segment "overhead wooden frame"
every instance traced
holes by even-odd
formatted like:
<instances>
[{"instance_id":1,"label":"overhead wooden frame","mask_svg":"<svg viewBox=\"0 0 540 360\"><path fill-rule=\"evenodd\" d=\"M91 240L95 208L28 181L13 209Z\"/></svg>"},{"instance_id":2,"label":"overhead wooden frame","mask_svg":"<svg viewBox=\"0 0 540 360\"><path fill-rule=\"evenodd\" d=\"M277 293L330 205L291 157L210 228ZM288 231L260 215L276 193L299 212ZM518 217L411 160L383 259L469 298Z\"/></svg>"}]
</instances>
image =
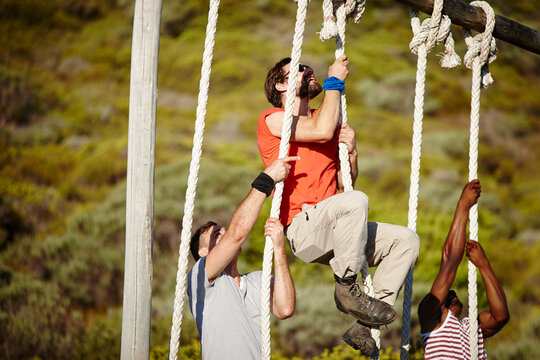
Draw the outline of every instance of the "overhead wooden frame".
<instances>
[{"instance_id":1,"label":"overhead wooden frame","mask_svg":"<svg viewBox=\"0 0 540 360\"><path fill-rule=\"evenodd\" d=\"M493 34L496 38L517 46L526 50L540 55L540 32L531 28L500 15L496 15L496 22ZM485 27L486 19L484 11L480 8L470 5L459 0L444 0L443 13L449 16L453 23L457 25L466 27L483 33ZM428 14L431 14L433 10L434 0L395 0Z\"/></svg>"}]
</instances>

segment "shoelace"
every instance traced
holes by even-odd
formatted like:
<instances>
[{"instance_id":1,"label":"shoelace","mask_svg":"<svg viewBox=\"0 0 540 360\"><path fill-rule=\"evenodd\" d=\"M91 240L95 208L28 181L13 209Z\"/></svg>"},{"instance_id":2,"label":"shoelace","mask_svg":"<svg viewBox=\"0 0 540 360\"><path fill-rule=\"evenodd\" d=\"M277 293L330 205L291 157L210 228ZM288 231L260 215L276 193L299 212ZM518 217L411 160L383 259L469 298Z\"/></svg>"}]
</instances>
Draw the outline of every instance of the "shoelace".
<instances>
[{"instance_id":1,"label":"shoelace","mask_svg":"<svg viewBox=\"0 0 540 360\"><path fill-rule=\"evenodd\" d=\"M352 294L354 297L358 298L363 299L365 294L364 293L360 288L358 283L356 283L352 285L349 290Z\"/></svg>"}]
</instances>

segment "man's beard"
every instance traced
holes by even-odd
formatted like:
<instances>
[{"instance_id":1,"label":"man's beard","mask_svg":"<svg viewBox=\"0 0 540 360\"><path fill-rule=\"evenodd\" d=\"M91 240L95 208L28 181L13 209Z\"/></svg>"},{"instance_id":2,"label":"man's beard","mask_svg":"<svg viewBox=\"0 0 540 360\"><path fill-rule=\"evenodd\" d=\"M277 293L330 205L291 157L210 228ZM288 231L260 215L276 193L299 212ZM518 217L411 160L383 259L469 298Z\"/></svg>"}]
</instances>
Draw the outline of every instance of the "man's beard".
<instances>
[{"instance_id":1,"label":"man's beard","mask_svg":"<svg viewBox=\"0 0 540 360\"><path fill-rule=\"evenodd\" d=\"M303 78L299 92L300 97L303 98L308 97L310 100L314 98L322 92L323 88L318 82L314 81L309 81L308 78Z\"/></svg>"}]
</instances>

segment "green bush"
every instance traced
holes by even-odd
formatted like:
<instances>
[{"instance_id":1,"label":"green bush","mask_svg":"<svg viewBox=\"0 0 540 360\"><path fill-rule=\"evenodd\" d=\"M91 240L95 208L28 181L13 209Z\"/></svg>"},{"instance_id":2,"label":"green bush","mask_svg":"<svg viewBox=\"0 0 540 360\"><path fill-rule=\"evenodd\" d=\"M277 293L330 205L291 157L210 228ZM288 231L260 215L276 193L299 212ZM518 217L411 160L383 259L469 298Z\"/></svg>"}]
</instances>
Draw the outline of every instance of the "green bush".
<instances>
[{"instance_id":1,"label":"green bush","mask_svg":"<svg viewBox=\"0 0 540 360\"><path fill-rule=\"evenodd\" d=\"M36 356L43 358L71 359L72 343L78 337L81 330L82 320L77 314L72 314L70 310L70 300L62 296L56 284L43 282L30 276L14 273L10 283L0 288L0 321L2 325L0 329L0 359L30 358Z\"/></svg>"}]
</instances>

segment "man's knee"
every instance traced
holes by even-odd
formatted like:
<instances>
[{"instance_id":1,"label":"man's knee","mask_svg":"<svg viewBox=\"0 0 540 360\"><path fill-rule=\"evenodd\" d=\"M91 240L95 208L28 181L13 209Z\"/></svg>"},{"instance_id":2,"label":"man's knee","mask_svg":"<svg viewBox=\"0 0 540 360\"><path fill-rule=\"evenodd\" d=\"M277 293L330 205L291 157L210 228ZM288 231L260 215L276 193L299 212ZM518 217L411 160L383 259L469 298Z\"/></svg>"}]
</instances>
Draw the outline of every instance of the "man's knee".
<instances>
[{"instance_id":1,"label":"man's knee","mask_svg":"<svg viewBox=\"0 0 540 360\"><path fill-rule=\"evenodd\" d=\"M347 207L353 209L367 209L369 205L369 199L367 195L360 191L354 190L340 194L343 199L343 204Z\"/></svg>"},{"instance_id":2,"label":"man's knee","mask_svg":"<svg viewBox=\"0 0 540 360\"><path fill-rule=\"evenodd\" d=\"M416 262L419 255L420 239L418 235L413 231L408 228L404 227L400 238L401 246L405 248L407 252L411 256L412 263Z\"/></svg>"}]
</instances>

